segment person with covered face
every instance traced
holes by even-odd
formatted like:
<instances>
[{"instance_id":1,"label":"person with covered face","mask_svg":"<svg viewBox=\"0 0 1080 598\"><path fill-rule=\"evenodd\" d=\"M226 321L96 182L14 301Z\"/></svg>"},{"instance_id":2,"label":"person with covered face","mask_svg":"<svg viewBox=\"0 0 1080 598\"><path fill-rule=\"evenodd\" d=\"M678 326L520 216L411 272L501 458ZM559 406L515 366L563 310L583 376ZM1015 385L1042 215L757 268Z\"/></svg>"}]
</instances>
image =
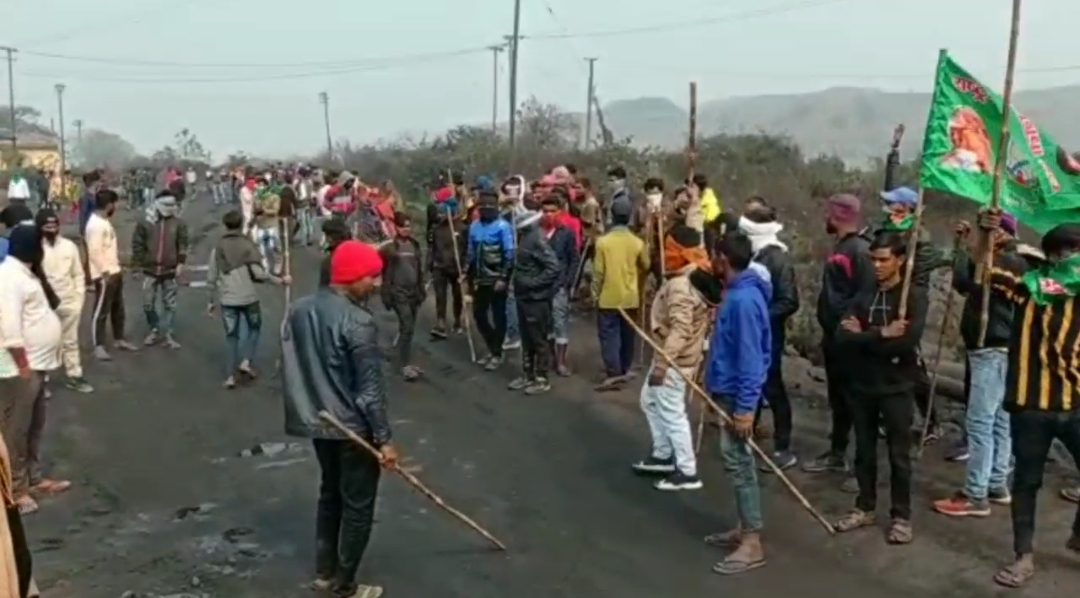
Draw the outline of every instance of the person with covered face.
<instances>
[{"instance_id":1,"label":"person with covered face","mask_svg":"<svg viewBox=\"0 0 1080 598\"><path fill-rule=\"evenodd\" d=\"M50 208L39 210L35 220L42 237L42 269L59 301L56 311L62 326L61 361L66 374L66 385L69 389L84 393L93 392L93 387L83 378L79 340L79 328L84 305L86 288L80 253L74 242L60 235L60 223L58 215Z\"/></svg>"},{"instance_id":2,"label":"person with covered face","mask_svg":"<svg viewBox=\"0 0 1080 598\"><path fill-rule=\"evenodd\" d=\"M187 225L178 215L177 201L171 191L161 191L148 210L146 219L136 224L132 239L132 262L138 266L143 277L143 308L149 329L143 345L152 346L162 342L170 349L180 349L174 330L177 303L178 277L182 275L186 262L189 242ZM160 299L162 309L159 314L157 305Z\"/></svg>"},{"instance_id":3,"label":"person with covered face","mask_svg":"<svg viewBox=\"0 0 1080 598\"><path fill-rule=\"evenodd\" d=\"M836 347L843 353L852 396L851 407L856 446L855 469L858 491L854 509L834 524L838 532L846 532L876 524L877 452L880 428L884 430L890 468L891 520L886 537L889 544L908 544L914 539L911 518L912 437L910 432L914 413L914 382L919 366L918 345L925 325L928 301L927 289L912 284L906 296L903 283L907 244L906 238L897 232L883 231L876 236L869 249L876 280L875 288L860 293L842 316L835 338Z\"/></svg>"},{"instance_id":4,"label":"person with covered face","mask_svg":"<svg viewBox=\"0 0 1080 598\"><path fill-rule=\"evenodd\" d=\"M550 338L553 328L553 300L560 288L564 272L559 258L541 230L540 222L543 217L540 212L532 212L517 219L518 242L515 249L515 265L513 273L513 283L522 340L522 375L511 382L509 386L510 390L522 390L529 395L541 394L551 389L549 375L552 352Z\"/></svg>"},{"instance_id":5,"label":"person with covered face","mask_svg":"<svg viewBox=\"0 0 1080 598\"><path fill-rule=\"evenodd\" d=\"M511 224L500 216L497 193L489 191L478 194L478 219L471 223L468 230L466 254L466 274L473 299L473 312L474 320L488 350L488 355L480 358L479 362L488 372L497 369L504 361L503 341L506 334L507 300L508 288L514 267L515 247L515 233Z\"/></svg>"}]
</instances>

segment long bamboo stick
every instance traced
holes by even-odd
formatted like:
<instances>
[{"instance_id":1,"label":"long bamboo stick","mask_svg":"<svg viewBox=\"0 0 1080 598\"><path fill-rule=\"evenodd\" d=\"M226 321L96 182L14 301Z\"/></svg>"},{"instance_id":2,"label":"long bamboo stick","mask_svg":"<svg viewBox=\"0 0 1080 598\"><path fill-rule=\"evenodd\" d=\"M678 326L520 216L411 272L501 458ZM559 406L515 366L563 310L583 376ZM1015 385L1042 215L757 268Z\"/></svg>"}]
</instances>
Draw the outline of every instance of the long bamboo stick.
<instances>
[{"instance_id":1,"label":"long bamboo stick","mask_svg":"<svg viewBox=\"0 0 1080 598\"><path fill-rule=\"evenodd\" d=\"M915 209L914 220L909 237L905 260L905 268L902 285L900 303L898 311L898 320L906 319L908 308L908 298L910 293L915 265L915 258L917 251L917 241L924 210L924 193L920 188Z\"/></svg>"},{"instance_id":2,"label":"long bamboo stick","mask_svg":"<svg viewBox=\"0 0 1080 598\"><path fill-rule=\"evenodd\" d=\"M1002 109L1003 115L1002 128L996 155L990 209L995 210L999 209L1010 139L1010 127L1012 120L1012 109L1011 105L1016 61L1022 0L1013 0L1007 64L1002 99ZM976 265L976 280L980 280L983 287L978 344L980 348L984 346L989 318L990 276L993 260L993 250L989 231L982 231L980 238L980 258Z\"/></svg>"},{"instance_id":3,"label":"long bamboo stick","mask_svg":"<svg viewBox=\"0 0 1080 598\"><path fill-rule=\"evenodd\" d=\"M638 336L653 349L654 355L663 359L681 377L692 391L698 394L705 404L714 410L725 424L731 424L733 420L720 406L716 404L705 390L694 380L680 369L669 355L639 327L625 310L618 308L621 315L634 329ZM812 516L819 523L831 534L837 533L834 526L818 511L767 454L756 443L752 437L747 439L747 443L750 448L778 477L797 500Z\"/></svg>"},{"instance_id":4,"label":"long bamboo stick","mask_svg":"<svg viewBox=\"0 0 1080 598\"><path fill-rule=\"evenodd\" d=\"M458 234L453 212L448 205L446 209L446 213L452 241L455 261L458 277L457 283L459 287L463 287L464 270L463 270L459 251L457 238ZM466 295L463 288L461 288L463 303L462 318L465 325L465 330L469 348L472 363L476 363L477 359L476 351L474 341L471 330L471 319L469 316L469 307L471 301L464 301ZM452 173L448 168L447 172L448 180L452 190L455 187ZM465 198L456 198L461 204L460 208L465 210Z\"/></svg>"},{"instance_id":5,"label":"long bamboo stick","mask_svg":"<svg viewBox=\"0 0 1080 598\"><path fill-rule=\"evenodd\" d=\"M481 535L503 552L507 550L506 546L489 532L470 518L448 504L425 485L414 475L402 469L396 462L390 469L398 474L411 486L422 493L439 507ZM375 447L351 430L347 428L331 414L326 411L320 411L319 416L323 421L345 434L352 441L363 448L375 457L380 459L381 455Z\"/></svg>"},{"instance_id":6,"label":"long bamboo stick","mask_svg":"<svg viewBox=\"0 0 1080 598\"><path fill-rule=\"evenodd\" d=\"M951 284L947 295L940 333L932 367L932 372L928 391L927 412L923 422L920 438L920 442L915 455L915 461L920 459L924 451L929 430L931 417L930 416L933 412L936 396L936 391L939 378L939 369L952 309L956 293L955 289ZM957 236L953 249L952 269L954 272L961 244L961 238Z\"/></svg>"}]
</instances>

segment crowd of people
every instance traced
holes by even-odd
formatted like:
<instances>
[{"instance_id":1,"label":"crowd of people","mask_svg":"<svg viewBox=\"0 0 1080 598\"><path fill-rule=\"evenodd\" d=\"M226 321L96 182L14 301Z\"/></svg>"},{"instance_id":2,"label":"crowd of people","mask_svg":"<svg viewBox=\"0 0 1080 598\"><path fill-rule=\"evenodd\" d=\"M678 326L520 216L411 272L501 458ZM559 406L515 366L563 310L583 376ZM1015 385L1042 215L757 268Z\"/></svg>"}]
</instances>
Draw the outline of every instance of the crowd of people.
<instances>
[{"instance_id":1,"label":"crowd of people","mask_svg":"<svg viewBox=\"0 0 1080 598\"><path fill-rule=\"evenodd\" d=\"M570 304L583 300L593 308L604 376L596 380L596 392L619 391L641 376L640 402L650 433L650 450L630 466L664 492L702 489L688 413L688 389L699 384L729 417L721 427L720 450L734 490L737 526L705 539L730 551L713 569L730 576L766 565L758 466L750 448L764 409L772 410L773 432L769 456L779 472L798 466L810 474L844 473L843 488L855 494L853 509L833 523L839 533L877 526L878 439L886 439L890 505L886 539L901 546L913 542L912 450L941 434L922 351L932 271L951 267L953 287L966 298L960 325L969 373L963 443L949 455L968 469L958 492L932 504L942 516L984 517L994 504L1011 506L1015 560L994 577L1001 586L1020 587L1035 574L1033 547L1035 503L1053 440L1080 458L1080 419L1074 417L1079 329L1071 314L1079 291L1080 225L1064 224L1043 235L1040 250L1018 242L1015 217L983 210L975 224L958 223L954 251L942 251L918 221L918 193L891 181L898 160L893 146L879 219L864 213L860 198L840 193L826 200L824 226L836 243L822 266L822 287L816 300L832 420L829 451L808 460L795 449L792 409L783 378L787 323L803 304L776 209L765 198L752 197L737 210L723 208L705 176L696 174L671 191L657 178L635 189L623 167L610 169L603 194L571 165L560 165L538 179L478 177L470 186L459 173L440 175L431 182L422 237L392 184L368 185L350 172L330 172L304 165L206 174L207 191L216 204L230 204L209 260L210 314L219 312L225 325L226 389L258 377L253 364L262 326L259 283L292 284L287 248L318 243L324 252L318 291L290 303L283 328L281 361L287 433L313 439L322 474L317 522L317 587L342 596L377 597L382 588L356 584L357 568L370 535L380 468L397 462L387 412L386 384L371 305L376 298L399 319L394 361L405 381L424 377L412 351L419 310L434 289L433 342L466 337L476 365L490 372L509 366L506 352L521 349L520 371L508 388L531 396L546 393L572 372ZM93 300L92 346L99 361L139 347L128 341L119 242L111 220L121 196L101 183L100 173L87 173L79 207L80 233L75 241L60 235L60 216L46 205L35 212L16 197L0 215L5 230L0 240L0 423L7 455L9 527L38 508L35 498L66 490L70 483L44 477L39 467L50 374L62 369L69 389L93 392L81 369L78 326L88 290ZM187 265L190 240L181 212L185 196L198 185L178 169L168 172L133 231L129 272L141 277L147 332L143 345L181 348L175 325L177 284ZM988 285L976 277L977 248L966 243L974 229L986 234L994 258ZM324 409L380 450L376 459L319 420ZM641 333L659 348L637 368ZM1066 546L1080 552L1080 516ZM981 323L983 293L989 293L989 321ZM1075 501L1080 492L1069 488L1062 496Z\"/></svg>"}]
</instances>

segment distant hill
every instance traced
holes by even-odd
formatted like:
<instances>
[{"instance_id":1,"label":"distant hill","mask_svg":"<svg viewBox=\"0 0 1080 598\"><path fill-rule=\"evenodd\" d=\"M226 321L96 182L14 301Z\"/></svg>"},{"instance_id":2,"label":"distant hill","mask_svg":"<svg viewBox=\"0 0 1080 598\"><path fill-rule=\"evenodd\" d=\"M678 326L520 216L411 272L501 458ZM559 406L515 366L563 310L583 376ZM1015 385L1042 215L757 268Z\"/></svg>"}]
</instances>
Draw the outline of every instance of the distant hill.
<instances>
[{"instance_id":1,"label":"distant hill","mask_svg":"<svg viewBox=\"0 0 1080 598\"><path fill-rule=\"evenodd\" d=\"M868 88L839 87L805 94L768 95L738 97L700 103L698 113L698 134L765 132L790 135L799 143L805 154L835 153L851 164L859 164L876 157L883 157L895 126L904 122L908 130L901 150L908 157L918 152L930 100L930 93L897 93ZM637 145L649 144L672 148L685 146L688 126L688 112L667 98L639 98L611 102L604 106L605 121L616 137L632 136ZM1052 134L1057 142L1074 151L1080 150L1080 85L1016 92L1014 105Z\"/></svg>"}]
</instances>

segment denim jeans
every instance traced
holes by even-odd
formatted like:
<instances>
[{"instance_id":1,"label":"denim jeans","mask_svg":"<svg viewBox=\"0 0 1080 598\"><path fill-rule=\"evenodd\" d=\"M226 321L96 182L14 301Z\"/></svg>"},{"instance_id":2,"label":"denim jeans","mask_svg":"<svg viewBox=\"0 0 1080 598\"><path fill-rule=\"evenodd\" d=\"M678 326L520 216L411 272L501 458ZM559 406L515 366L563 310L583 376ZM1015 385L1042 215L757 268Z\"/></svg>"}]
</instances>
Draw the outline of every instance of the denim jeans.
<instances>
[{"instance_id":1,"label":"denim jeans","mask_svg":"<svg viewBox=\"0 0 1080 598\"><path fill-rule=\"evenodd\" d=\"M608 377L617 377L626 375L630 370L633 361L636 338L634 330L617 309L597 309L597 326L602 360ZM627 314L633 319L636 310L627 310Z\"/></svg>"},{"instance_id":2,"label":"denim jeans","mask_svg":"<svg viewBox=\"0 0 1080 598\"><path fill-rule=\"evenodd\" d=\"M740 527L744 533L760 532L763 528L763 519L761 503L761 496L754 456L749 446L748 440L738 438L725 426L721 426L720 449L724 468L731 482L735 494L737 514ZM730 414L734 414L734 401L727 397L714 395L714 399L720 408Z\"/></svg>"},{"instance_id":3,"label":"denim jeans","mask_svg":"<svg viewBox=\"0 0 1080 598\"><path fill-rule=\"evenodd\" d=\"M227 375L233 375L243 361L253 362L261 331L261 305L257 302L248 305L240 306L222 306L222 319L224 324L227 350L226 355Z\"/></svg>"},{"instance_id":4,"label":"denim jeans","mask_svg":"<svg viewBox=\"0 0 1080 598\"><path fill-rule=\"evenodd\" d=\"M686 385L684 380L675 369L668 367L662 386L650 386L646 380L641 391L640 403L648 424L652 441L652 457L664 460L674 458L676 468L682 473L692 476L697 474L695 457L689 420L687 415L685 393Z\"/></svg>"},{"instance_id":5,"label":"denim jeans","mask_svg":"<svg viewBox=\"0 0 1080 598\"><path fill-rule=\"evenodd\" d=\"M174 333L174 325L177 303L178 284L175 277L159 278L144 275L142 287L143 291L143 303L144 313L150 330L171 337ZM162 305L162 311L160 315L157 310L157 304L159 297Z\"/></svg>"},{"instance_id":6,"label":"denim jeans","mask_svg":"<svg viewBox=\"0 0 1080 598\"><path fill-rule=\"evenodd\" d=\"M569 291L565 288L560 288L552 301L553 319L553 326L552 337L556 345L565 346L569 344L569 328L570 308Z\"/></svg>"},{"instance_id":7,"label":"denim jeans","mask_svg":"<svg viewBox=\"0 0 1080 598\"><path fill-rule=\"evenodd\" d=\"M521 337L517 307L517 303L514 297L513 287L511 284L508 288L506 307L506 320L505 343L515 343L520 341Z\"/></svg>"},{"instance_id":8,"label":"denim jeans","mask_svg":"<svg viewBox=\"0 0 1080 598\"><path fill-rule=\"evenodd\" d=\"M282 247L279 228L275 227L265 228L260 227L256 228L255 239L260 251L263 266L266 271L272 273L276 271Z\"/></svg>"},{"instance_id":9,"label":"denim jeans","mask_svg":"<svg viewBox=\"0 0 1080 598\"><path fill-rule=\"evenodd\" d=\"M305 207L299 209L297 215L299 226L298 236L300 241L307 245L311 245L315 237L316 228L315 227L315 214L312 208Z\"/></svg>"},{"instance_id":10,"label":"denim jeans","mask_svg":"<svg viewBox=\"0 0 1080 598\"><path fill-rule=\"evenodd\" d=\"M1005 392L1008 353L1005 349L989 348L970 351L968 355L971 380L966 419L970 457L967 466L967 473L964 491L969 498L981 500L987 498L989 488L1006 488L1012 447L1009 425L1010 417L1003 407Z\"/></svg>"}]
</instances>

